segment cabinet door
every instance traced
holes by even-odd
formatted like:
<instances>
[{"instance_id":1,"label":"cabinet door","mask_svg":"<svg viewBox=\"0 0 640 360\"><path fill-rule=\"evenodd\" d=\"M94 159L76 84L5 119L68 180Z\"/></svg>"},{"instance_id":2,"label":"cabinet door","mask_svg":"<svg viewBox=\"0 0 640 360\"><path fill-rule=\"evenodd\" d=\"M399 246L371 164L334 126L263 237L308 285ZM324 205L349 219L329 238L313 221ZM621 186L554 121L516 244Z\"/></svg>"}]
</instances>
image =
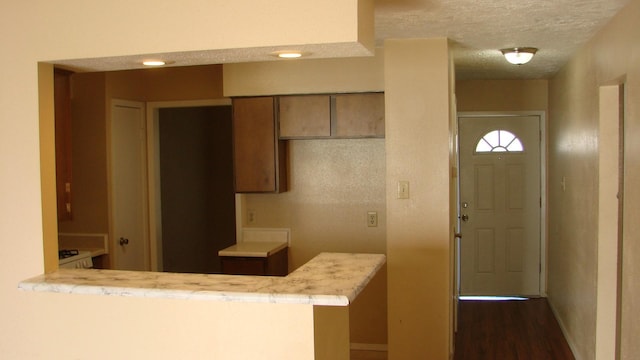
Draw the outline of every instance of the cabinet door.
<instances>
[{"instance_id":1,"label":"cabinet door","mask_svg":"<svg viewBox=\"0 0 640 360\"><path fill-rule=\"evenodd\" d=\"M268 275L266 270L267 258L241 257L221 257L222 273L230 275Z\"/></svg>"},{"instance_id":2,"label":"cabinet door","mask_svg":"<svg viewBox=\"0 0 640 360\"><path fill-rule=\"evenodd\" d=\"M220 257L221 263L222 273L232 275L256 275L279 276L286 276L288 273L288 248L285 247L279 251L266 257L247 257L225 256Z\"/></svg>"},{"instance_id":3,"label":"cabinet door","mask_svg":"<svg viewBox=\"0 0 640 360\"><path fill-rule=\"evenodd\" d=\"M234 155L235 187L236 192L280 192L286 190L286 178L285 169L286 143L277 139L274 102L274 97L255 97L253 98L237 98L233 100L233 121Z\"/></svg>"},{"instance_id":4,"label":"cabinet door","mask_svg":"<svg viewBox=\"0 0 640 360\"><path fill-rule=\"evenodd\" d=\"M283 96L279 97L279 116L280 138L316 138L331 137L330 95L304 95L302 96Z\"/></svg>"},{"instance_id":5,"label":"cabinet door","mask_svg":"<svg viewBox=\"0 0 640 360\"><path fill-rule=\"evenodd\" d=\"M345 138L372 137L384 137L385 133L384 124L384 93L363 93L361 94L341 94L335 95L335 136Z\"/></svg>"}]
</instances>

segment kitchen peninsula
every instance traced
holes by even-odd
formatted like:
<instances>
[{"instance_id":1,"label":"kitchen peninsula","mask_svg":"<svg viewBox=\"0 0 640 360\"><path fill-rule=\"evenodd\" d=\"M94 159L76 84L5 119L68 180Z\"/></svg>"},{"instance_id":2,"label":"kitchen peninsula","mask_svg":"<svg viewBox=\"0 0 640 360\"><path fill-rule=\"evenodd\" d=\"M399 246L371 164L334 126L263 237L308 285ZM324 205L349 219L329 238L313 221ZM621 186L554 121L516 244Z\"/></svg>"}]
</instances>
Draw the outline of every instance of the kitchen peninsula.
<instances>
[{"instance_id":1,"label":"kitchen peninsula","mask_svg":"<svg viewBox=\"0 0 640 360\"><path fill-rule=\"evenodd\" d=\"M260 343L268 342L269 346L257 350L249 346L239 349L238 358L269 354L266 358L327 359L349 359L349 306L356 298L385 262L385 255L374 254L322 253L285 277L200 274L183 274L125 271L80 269L72 270L62 269L50 274L41 275L21 282L18 287L23 290L64 294L86 294L90 295L155 298L174 301L194 301L209 304L212 312L219 312L221 324L227 327L228 336L242 337L242 333L253 332L258 328L265 328ZM281 314L277 322L263 320L271 311ZM244 339L248 346L257 339ZM301 349L291 354L293 344ZM270 341L269 337L277 337L278 341Z\"/></svg>"},{"instance_id":2,"label":"kitchen peninsula","mask_svg":"<svg viewBox=\"0 0 640 360\"><path fill-rule=\"evenodd\" d=\"M78 269L74 270L62 269L56 272L39 276L19 283L19 288L25 290L81 294L105 295L210 300L219 301L288 303L334 306L346 306L352 302L384 263L385 255L370 254L321 253L301 267L285 277L203 274L185 274L153 272Z\"/></svg>"}]
</instances>

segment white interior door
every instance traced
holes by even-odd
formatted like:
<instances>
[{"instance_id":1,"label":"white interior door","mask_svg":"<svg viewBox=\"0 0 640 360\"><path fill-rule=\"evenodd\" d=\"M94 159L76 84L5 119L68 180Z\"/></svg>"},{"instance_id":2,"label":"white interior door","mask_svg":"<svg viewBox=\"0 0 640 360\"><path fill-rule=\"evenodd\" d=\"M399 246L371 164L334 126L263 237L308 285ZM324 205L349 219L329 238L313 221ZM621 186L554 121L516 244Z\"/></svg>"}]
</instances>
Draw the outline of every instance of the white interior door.
<instances>
[{"instance_id":1,"label":"white interior door","mask_svg":"<svg viewBox=\"0 0 640 360\"><path fill-rule=\"evenodd\" d=\"M146 138L144 108L144 103L117 100L113 100L111 110L111 205L112 233L113 241L112 252L113 268L123 270L149 270L147 198L146 151Z\"/></svg>"},{"instance_id":2,"label":"white interior door","mask_svg":"<svg viewBox=\"0 0 640 360\"><path fill-rule=\"evenodd\" d=\"M536 296L540 294L541 225L540 120L538 116L507 116L501 117L460 117L459 122L460 152L460 206L462 238L460 242L460 295L487 295L492 296L515 295Z\"/></svg>"}]
</instances>

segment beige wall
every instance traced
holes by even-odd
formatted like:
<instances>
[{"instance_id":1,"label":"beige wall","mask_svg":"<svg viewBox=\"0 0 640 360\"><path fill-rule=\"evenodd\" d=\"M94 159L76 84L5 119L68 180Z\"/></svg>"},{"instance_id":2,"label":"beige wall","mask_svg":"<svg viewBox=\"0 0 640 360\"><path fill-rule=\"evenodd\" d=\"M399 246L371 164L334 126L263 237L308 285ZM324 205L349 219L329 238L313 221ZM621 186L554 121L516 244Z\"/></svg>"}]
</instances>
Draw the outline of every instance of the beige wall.
<instances>
[{"instance_id":1,"label":"beige wall","mask_svg":"<svg viewBox=\"0 0 640 360\"><path fill-rule=\"evenodd\" d=\"M290 190L281 194L246 194L244 212L251 210L254 214L255 222L245 225L252 227L282 227L291 228L290 269L294 270L321 252L342 252L385 253L386 217L385 190L385 139L353 140L294 140L289 142L289 168ZM375 286L366 293L356 306L369 308L354 312L352 339L355 343L387 344L386 315L386 293L385 274L383 271L374 282ZM378 215L378 227L367 227L366 216L368 211L376 211Z\"/></svg>"},{"instance_id":2,"label":"beige wall","mask_svg":"<svg viewBox=\"0 0 640 360\"><path fill-rule=\"evenodd\" d=\"M3 170L0 176L0 240L3 250L0 254L0 334L0 352L6 359L68 358L101 357L106 359L135 357L170 358L194 358L256 358L266 354L272 358L312 358L313 311L307 306L251 306L239 308L231 304L170 300L35 293L18 291L17 285L20 280L42 273L44 269L43 250L55 253L56 231L53 180L52 83L51 66L37 66L40 61L135 54L312 42L353 42L357 14L347 8L357 2L340 0L318 3L281 0L260 5L252 1L217 2L185 1L158 5L152 1L87 3L79 0L66 0L54 3L46 1L14 2L1 4L0 41L11 55L0 69L3 82L0 87L0 161ZM289 31L287 19L295 19L299 24L298 31ZM66 328L62 325L70 312L78 315ZM74 339L72 349L60 352L60 345ZM247 337L239 335L245 327L251 329ZM193 36L193 34L222 34L226 36ZM167 26L166 15L171 14L171 26ZM325 28L327 21L335 26Z\"/></svg>"},{"instance_id":3,"label":"beige wall","mask_svg":"<svg viewBox=\"0 0 640 360\"><path fill-rule=\"evenodd\" d=\"M41 218L41 229L38 228L39 223L31 224L31 229L36 230L36 234L30 235L41 237L32 251L38 250L41 245L42 249L38 254L37 260L38 269L51 271L59 266L56 257L58 248L57 237L58 228L57 223L56 189L55 148L55 128L53 92L54 84L53 66L49 64L39 63L37 69L37 77L38 113L39 117L38 126L39 154L41 160L39 166L40 173L34 172L32 176L40 175L41 179L50 179L39 183L42 197L34 200L39 200L41 205L40 214L51 214ZM12 219L25 228L29 223L22 223L25 213L16 212L14 220L10 217L13 213L6 213L4 219L9 221L5 224L10 224ZM9 272L14 265L23 266L22 260L15 258L1 262L9 266L2 273ZM18 198L12 199L11 192L7 192L8 196L4 196L0 206L9 207L12 201L23 200ZM8 147L2 148L2 155L7 156L5 151L17 149L20 144L8 142L13 138L6 139ZM17 228L20 232L12 236L28 233L28 229ZM0 234L0 239L10 239L9 233ZM9 117L0 117L5 123ZM3 226L0 230L7 231L10 229ZM3 103L0 109L4 109L8 105ZM15 171L19 171L20 167L10 168ZM2 181L12 180L11 176L6 180L3 176ZM25 159L14 155L16 160ZM2 136L10 133L2 132ZM44 265L41 258L44 257ZM18 161L14 160L16 166ZM5 99L4 95L0 99Z\"/></svg>"},{"instance_id":4,"label":"beige wall","mask_svg":"<svg viewBox=\"0 0 640 360\"><path fill-rule=\"evenodd\" d=\"M77 339L74 356L83 358L85 353L124 358L143 349L156 358L182 357L181 349L211 341L225 309L183 301L23 293L16 289L18 281L43 272L43 252L55 253L54 238L43 245L43 237L57 233L54 202L53 165L51 81L50 67L36 63L47 60L310 42L353 41L355 28L341 25L352 12L342 11L344 0L314 3L285 0L257 5L256 1L208 2L190 0L159 5L148 0L129 2L37 1L3 3L0 7L0 40L8 54L0 68L0 161L2 165L0 213L0 319L0 352L8 359L59 358L60 343L71 338ZM550 222L549 297L579 357L583 359L593 358L595 342L596 200L584 194L595 194L597 187L597 87L624 78L627 86L626 181L622 343L623 359L631 359L639 352L638 289L640 245L638 225L640 143L634 141L640 133L640 64L639 33L640 1L634 0L550 82L550 187ZM387 94L386 184L390 356L395 359L410 359L425 353L444 360L448 341L449 266L448 211L439 206L447 202L448 141L444 122L447 90L441 78L446 71L446 45L441 41L389 41L385 50L385 90ZM296 322L288 316L310 319L308 308L285 308L282 325L295 327ZM412 200L403 202L394 198L395 181L410 180ZM268 326L273 320L258 307L257 329L271 335L282 329ZM170 314L177 328L167 331L159 314ZM193 358L209 356L212 350L204 345L194 349ZM80 315L66 329L59 326L70 312ZM289 31L282 18L295 18L298 31ZM302 342L289 345L305 357L309 350ZM435 110L428 113L415 107L426 100ZM254 319L249 309L235 320ZM230 343L239 344L243 337L224 338ZM568 179L564 193L559 186L561 177ZM172 26L167 26L166 14L172 14ZM92 320L91 331L87 331L85 319ZM196 36L192 34L222 34L226 36Z\"/></svg>"},{"instance_id":5,"label":"beige wall","mask_svg":"<svg viewBox=\"0 0 640 360\"><path fill-rule=\"evenodd\" d=\"M2 29L24 29L20 37L7 37L5 44L27 45L43 44L22 50L37 57L39 61L94 58L172 52L182 52L224 49L265 48L300 44L315 45L337 51L350 49L347 45L358 45L371 46L373 34L372 19L367 17L373 16L372 1L334 0L312 3L289 0L279 0L275 2L257 2L249 0L204 2L196 0L189 0L178 3L165 3L160 6L155 2L148 0L132 2L101 3L88 5L78 0L67 0L54 3L38 0L18 5L3 5L3 13L7 16Z\"/></svg>"},{"instance_id":6,"label":"beige wall","mask_svg":"<svg viewBox=\"0 0 640 360\"><path fill-rule=\"evenodd\" d=\"M258 304L214 302L209 301L120 297L116 296L71 295L48 293L20 292L14 296L20 305L14 305L12 311L19 312L19 317L3 324L0 348L3 359L186 359L234 359L239 360L267 358L296 360L301 359L314 360L314 343L316 338L331 339L332 333L320 328L321 333L315 333L314 307L309 305ZM327 319L322 320L333 321L335 326L344 326L344 320Z\"/></svg>"},{"instance_id":7,"label":"beige wall","mask_svg":"<svg viewBox=\"0 0 640 360\"><path fill-rule=\"evenodd\" d=\"M330 140L290 141L289 154L290 191L283 194L246 195L243 204L255 213L255 223L242 225L257 227L285 227L293 229L290 253L292 271L323 251L385 253L385 162L384 139L355 140ZM222 97L222 66L197 66L101 73L81 73L74 76L74 109L78 111L74 121L74 149L75 181L74 207L76 215L73 221L58 224L63 232L108 232L106 156L106 106L112 98L141 101L155 101L213 99ZM241 96L258 85L265 94L315 92L376 91L382 89L383 63L380 55L374 58L319 60L307 60L301 65L297 62L236 64L225 66L225 77L228 84ZM386 344L386 275L383 271L373 282L371 287L353 308L350 314L352 319L352 342ZM371 228L365 224L367 211L378 211L379 227ZM268 79L281 79L275 88ZM319 81L313 82L306 81L314 77ZM234 72L239 67L242 71Z\"/></svg>"},{"instance_id":8,"label":"beige wall","mask_svg":"<svg viewBox=\"0 0 640 360\"><path fill-rule=\"evenodd\" d=\"M386 253L385 139L352 139L346 140L331 139L327 140L289 140L289 190L281 194L243 194L241 213L244 227L282 227L291 229L290 270L295 270L322 251L378 253ZM382 49L377 49L376 57L366 58L314 60L287 62L224 64L224 87L226 96L379 91L384 89L383 78L384 71ZM352 343L387 344L386 309L386 274L383 270L373 281L370 287L351 308ZM378 227L368 227L366 221L367 211L376 211L378 215ZM254 222L248 223L247 211L254 213Z\"/></svg>"},{"instance_id":9,"label":"beige wall","mask_svg":"<svg viewBox=\"0 0 640 360\"><path fill-rule=\"evenodd\" d=\"M601 31L591 41L572 57L571 61L550 81L549 158L549 270L548 295L578 359L594 359L596 343L596 315L598 225L598 99L600 86L624 82L627 90L626 99L625 157L626 167L625 184L623 280L622 285L622 359L634 359L640 351L640 344L636 341L640 330L637 314L640 310L637 299L640 294L637 279L640 274L640 264L633 260L640 256L638 220L639 212L640 149L636 140L640 134L640 42L640 30L637 26L637 20L640 16L640 1L634 0ZM566 180L565 191L560 186L563 176Z\"/></svg>"},{"instance_id":10,"label":"beige wall","mask_svg":"<svg viewBox=\"0 0 640 360\"><path fill-rule=\"evenodd\" d=\"M386 214L385 195L385 139L352 139L348 140L294 140L289 142L289 164L290 190L281 194L245 194L245 211L252 211L255 219L253 223L248 223L245 215L245 225L252 227L282 227L291 228L291 271L301 266L322 251L385 253ZM378 227L368 227L366 219L367 211L378 211Z\"/></svg>"},{"instance_id":11,"label":"beige wall","mask_svg":"<svg viewBox=\"0 0 640 360\"><path fill-rule=\"evenodd\" d=\"M449 353L451 283L450 244L452 232L450 226L450 113L452 97L449 92L450 68L448 43L446 39L418 39L414 40L387 40L385 46L386 157L387 239L389 359L448 359ZM410 199L397 199L397 181L409 181Z\"/></svg>"},{"instance_id":12,"label":"beige wall","mask_svg":"<svg viewBox=\"0 0 640 360\"><path fill-rule=\"evenodd\" d=\"M105 73L73 74L72 79L72 167L73 174L72 189L72 200L73 218L68 221L62 221L58 223L59 231L63 233L108 233L109 229L108 219L107 186L107 155L105 114L106 116Z\"/></svg>"},{"instance_id":13,"label":"beige wall","mask_svg":"<svg viewBox=\"0 0 640 360\"><path fill-rule=\"evenodd\" d=\"M371 59L309 61L291 64L274 63L225 65L225 95L249 95L379 90L384 86L386 111L386 140L322 140L290 142L290 167L291 191L278 195L246 195L244 207L254 212L256 221L249 226L280 226L292 228L292 266L296 268L316 253L328 249L336 251L388 252L387 285L382 276L374 279L372 286L354 305L352 342L385 343L383 297L388 286L388 341L390 358L399 359L427 358L444 359L449 357L451 277L449 202L450 192L450 133L452 110L452 72L446 39L389 42ZM396 200L395 191L398 180L410 180L412 199ZM367 210L378 210L380 227L374 229L365 227Z\"/></svg>"},{"instance_id":14,"label":"beige wall","mask_svg":"<svg viewBox=\"0 0 640 360\"><path fill-rule=\"evenodd\" d=\"M374 57L350 58L347 62L342 59L332 59L250 63L224 64L224 96L237 96L289 94L380 91L384 90L383 68L384 64L384 48L376 48Z\"/></svg>"},{"instance_id":15,"label":"beige wall","mask_svg":"<svg viewBox=\"0 0 640 360\"><path fill-rule=\"evenodd\" d=\"M456 82L456 88L457 110L466 112L479 111L548 111L548 80L464 80Z\"/></svg>"},{"instance_id":16,"label":"beige wall","mask_svg":"<svg viewBox=\"0 0 640 360\"><path fill-rule=\"evenodd\" d=\"M108 164L108 144L107 120L110 116L110 99L120 99L138 101L155 101L216 99L222 97L222 65L209 65L205 66L177 67L158 69L105 72L77 73L72 76L73 146L73 191L72 206L74 213L73 220L58 222L59 232L84 233L109 233ZM112 249L117 244L111 244Z\"/></svg>"},{"instance_id":17,"label":"beige wall","mask_svg":"<svg viewBox=\"0 0 640 360\"><path fill-rule=\"evenodd\" d=\"M107 99L114 98L149 102L150 101L172 101L217 99L223 97L222 78L222 65L204 65L202 66L172 67L141 70L117 71L107 73Z\"/></svg>"}]
</instances>

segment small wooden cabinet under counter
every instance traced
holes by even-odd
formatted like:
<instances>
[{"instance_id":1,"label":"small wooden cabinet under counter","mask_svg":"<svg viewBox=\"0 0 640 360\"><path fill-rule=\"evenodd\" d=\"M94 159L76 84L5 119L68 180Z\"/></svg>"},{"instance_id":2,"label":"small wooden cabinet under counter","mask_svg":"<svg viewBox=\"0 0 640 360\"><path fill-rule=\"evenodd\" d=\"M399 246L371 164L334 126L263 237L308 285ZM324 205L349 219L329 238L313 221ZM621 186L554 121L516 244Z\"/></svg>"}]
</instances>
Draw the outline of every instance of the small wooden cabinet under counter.
<instances>
[{"instance_id":1,"label":"small wooden cabinet under counter","mask_svg":"<svg viewBox=\"0 0 640 360\"><path fill-rule=\"evenodd\" d=\"M279 242L241 242L219 251L218 254L220 256L223 274L236 275L256 275L279 276L286 276L288 273L288 248L287 243Z\"/></svg>"}]
</instances>

